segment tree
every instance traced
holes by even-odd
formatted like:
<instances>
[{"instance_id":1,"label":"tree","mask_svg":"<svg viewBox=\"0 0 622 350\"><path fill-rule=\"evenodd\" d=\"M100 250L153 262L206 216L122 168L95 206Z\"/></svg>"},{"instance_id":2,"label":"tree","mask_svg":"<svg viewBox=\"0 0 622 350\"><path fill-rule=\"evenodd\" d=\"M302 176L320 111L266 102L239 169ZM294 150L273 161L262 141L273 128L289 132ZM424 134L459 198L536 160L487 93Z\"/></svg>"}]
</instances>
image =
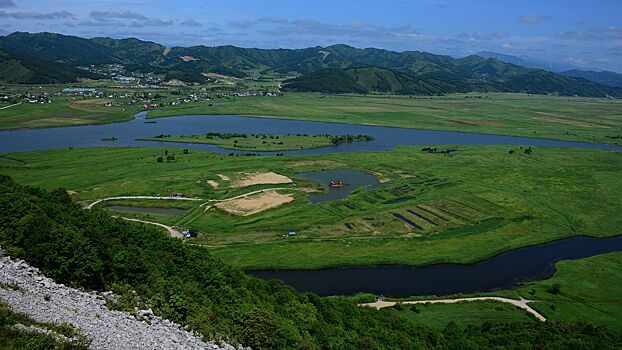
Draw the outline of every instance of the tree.
<instances>
[{"instance_id":1,"label":"tree","mask_svg":"<svg viewBox=\"0 0 622 350\"><path fill-rule=\"evenodd\" d=\"M157 161L158 163L162 163L163 162L163 158L164 157L161 156L157 157Z\"/></svg>"}]
</instances>

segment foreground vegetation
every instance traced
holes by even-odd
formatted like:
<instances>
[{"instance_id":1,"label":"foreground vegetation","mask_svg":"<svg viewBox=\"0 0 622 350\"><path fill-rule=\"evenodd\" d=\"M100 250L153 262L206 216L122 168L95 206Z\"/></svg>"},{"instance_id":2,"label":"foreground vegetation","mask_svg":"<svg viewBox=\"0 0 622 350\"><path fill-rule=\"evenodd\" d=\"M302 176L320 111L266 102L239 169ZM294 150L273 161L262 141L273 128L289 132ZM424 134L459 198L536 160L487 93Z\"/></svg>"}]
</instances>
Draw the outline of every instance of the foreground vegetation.
<instances>
[{"instance_id":1,"label":"foreground vegetation","mask_svg":"<svg viewBox=\"0 0 622 350\"><path fill-rule=\"evenodd\" d=\"M319 148L348 142L369 141L373 140L373 137L366 135L327 135L289 134L283 135L261 134L216 133L208 133L204 135L177 136L165 135L160 135L150 138L140 138L137 140L150 141L186 143L211 144L222 148L240 150L259 151L280 151Z\"/></svg>"},{"instance_id":2,"label":"foreground vegetation","mask_svg":"<svg viewBox=\"0 0 622 350\"><path fill-rule=\"evenodd\" d=\"M224 199L267 188L285 188L280 192L293 196L293 202L248 216L232 215L216 207L206 210L201 202L191 203L184 214L177 216L134 215L142 218L196 230L200 236L192 242L207 246L213 254L227 259L228 263L245 268L317 268L342 265L363 265L398 263L421 265L442 262L472 263L513 248L541 243L574 235L610 236L619 234L622 185L618 175L622 160L619 153L588 149L528 148L497 146L460 146L455 154L441 153L446 147L436 146L437 152L406 146L389 152L290 157L236 157L192 150L187 155L176 149L149 148L71 149L21 153L0 157L0 173L13 176L22 183L50 188L68 187L77 202L116 196L139 195L169 195L176 193L207 199ZM295 176L302 171L350 168L375 174L384 185L377 188L356 190L345 199L314 204L309 201L307 191L325 191L327 187ZM273 172L293 179L293 183L261 184L240 187L235 184L245 174ZM142 200L132 205L160 207L163 202ZM156 162L166 153L174 158L170 161ZM292 230L300 233L294 238L282 236ZM393 214L398 214L419 226L415 227Z\"/></svg>"},{"instance_id":3,"label":"foreground vegetation","mask_svg":"<svg viewBox=\"0 0 622 350\"><path fill-rule=\"evenodd\" d=\"M490 348L501 347L508 349L543 348L604 349L615 348L622 343L620 335L603 327L559 322L482 323L461 327L453 323L440 330L405 322L395 309L379 311L359 307L345 298L321 298L311 294L302 294L276 281L267 282L251 278L213 257L204 249L183 244L150 227L114 219L101 210L86 211L75 205L64 189L48 192L16 184L7 177L0 177L0 244L11 255L26 260L57 281L73 286L99 290L112 289L123 296L115 307L130 310L137 304L152 307L157 314L189 326L209 338L224 338L258 349L424 349Z\"/></svg>"},{"instance_id":4,"label":"foreground vegetation","mask_svg":"<svg viewBox=\"0 0 622 350\"><path fill-rule=\"evenodd\" d=\"M88 341L85 339L79 339L72 343L62 340L55 335L60 335L69 338L79 335L75 329L70 326L64 324L62 325L39 323L21 314L13 312L8 305L0 302L0 349L19 349L46 350L50 349L57 350L84 350L88 349ZM29 332L15 327L16 325L29 326L35 326L55 332L49 335L33 332ZM0 288L11 288L11 286L4 286L0 285Z\"/></svg>"},{"instance_id":5,"label":"foreground vegetation","mask_svg":"<svg viewBox=\"0 0 622 350\"><path fill-rule=\"evenodd\" d=\"M168 107L150 112L148 117L207 114L230 114L371 125L511 135L600 143L621 144L621 139L611 138L622 133L622 102L615 100L544 96L520 94L458 94L439 97L361 96L346 96L315 94L286 94L279 97L260 97L232 98L226 103L208 108L207 103Z\"/></svg>"}]
</instances>

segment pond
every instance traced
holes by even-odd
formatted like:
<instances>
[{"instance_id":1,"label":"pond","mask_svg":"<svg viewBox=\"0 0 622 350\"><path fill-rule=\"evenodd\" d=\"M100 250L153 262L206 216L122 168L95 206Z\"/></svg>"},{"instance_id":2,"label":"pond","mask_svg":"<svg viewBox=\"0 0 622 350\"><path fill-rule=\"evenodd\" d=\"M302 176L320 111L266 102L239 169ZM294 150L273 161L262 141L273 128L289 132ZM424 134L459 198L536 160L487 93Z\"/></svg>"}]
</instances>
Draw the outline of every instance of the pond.
<instances>
[{"instance_id":1,"label":"pond","mask_svg":"<svg viewBox=\"0 0 622 350\"><path fill-rule=\"evenodd\" d=\"M167 143L155 141L137 141L136 138L153 137L160 134L173 135L192 135L210 132L231 133L302 134L327 134L331 135L360 134L373 136L376 140L346 143L314 149L279 152L289 155L319 154L345 152L385 151L400 145L436 145L481 144L527 146L547 146L593 148L622 151L622 146L541 139L483 134L440 131L345 124L221 115L204 116L200 115L170 117L146 120L146 112L141 112L131 121L108 124L51 128L0 131L0 154L16 152L76 147L117 147L138 146L149 147L158 146L208 150L224 154L234 153L243 154L248 152L223 149L213 145L201 144ZM264 155L273 155L277 152L253 152ZM103 141L101 139L115 137L117 141ZM145 121L157 121L157 123L145 123Z\"/></svg>"},{"instance_id":2,"label":"pond","mask_svg":"<svg viewBox=\"0 0 622 350\"><path fill-rule=\"evenodd\" d=\"M129 206L105 206L104 209L115 211L132 212L136 213L149 214L172 216L180 215L184 214L187 210L176 208L147 207Z\"/></svg>"},{"instance_id":3,"label":"pond","mask_svg":"<svg viewBox=\"0 0 622 350\"><path fill-rule=\"evenodd\" d=\"M346 186L338 187L328 187L328 193L316 194L309 196L309 200L313 203L317 203L342 199L347 197L353 191L361 187L371 189L381 186L381 184L376 177L368 173L350 169L339 169L335 170L328 170L300 173L295 175L328 186L333 181L341 181L346 183Z\"/></svg>"},{"instance_id":4,"label":"pond","mask_svg":"<svg viewBox=\"0 0 622 350\"><path fill-rule=\"evenodd\" d=\"M419 267L400 265L369 266L334 268L315 270L274 270L246 271L250 275L265 279L280 279L300 291L309 291L322 296L333 295L349 295L359 292L367 292L379 295L401 297L423 295L446 295L462 293L472 293L513 288L525 282L550 278L555 272L554 264L560 260L579 259L610 252L622 251L622 236L607 238L597 238L585 236L576 236L544 244L511 250L484 261L473 264L438 264Z\"/></svg>"}]
</instances>

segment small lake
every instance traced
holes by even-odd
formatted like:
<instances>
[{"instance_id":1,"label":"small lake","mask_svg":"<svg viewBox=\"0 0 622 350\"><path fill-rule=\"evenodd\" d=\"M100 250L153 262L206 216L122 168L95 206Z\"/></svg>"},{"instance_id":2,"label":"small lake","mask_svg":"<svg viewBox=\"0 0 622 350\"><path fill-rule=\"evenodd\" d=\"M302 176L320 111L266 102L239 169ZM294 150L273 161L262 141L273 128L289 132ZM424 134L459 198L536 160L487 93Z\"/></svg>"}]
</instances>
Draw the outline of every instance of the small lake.
<instances>
[{"instance_id":1,"label":"small lake","mask_svg":"<svg viewBox=\"0 0 622 350\"><path fill-rule=\"evenodd\" d=\"M375 176L368 173L350 169L339 169L335 170L329 170L300 173L295 176L308 179L327 186L333 181L341 181L349 184L341 187L328 187L328 193L310 195L309 200L313 203L317 203L337 200L345 198L352 192L358 188L364 188L371 189L376 188L382 185Z\"/></svg>"},{"instance_id":2,"label":"small lake","mask_svg":"<svg viewBox=\"0 0 622 350\"><path fill-rule=\"evenodd\" d=\"M610 252L622 251L622 236L607 238L597 238L585 236L577 236L540 245L511 250L487 260L473 264L438 264L419 267L400 265L390 265L370 267L349 267L314 270L274 270L246 271L250 275L264 279L280 279L300 291L309 291L322 296L333 295L349 295L359 292L367 292L379 295L401 297L423 295L446 295L462 293L471 293L513 288L525 282L545 279L551 277L555 271L554 264L561 260L579 259Z\"/></svg>"},{"instance_id":3,"label":"small lake","mask_svg":"<svg viewBox=\"0 0 622 350\"><path fill-rule=\"evenodd\" d=\"M146 112L140 112L132 121L98 125L0 131L0 154L28 151L74 147L79 148L102 147L125 147L129 146L183 148L208 150L223 154L243 154L249 151L223 149L214 145L175 143L152 141L137 141L136 138L153 137L160 134L173 135L191 135L212 132L229 133L294 134L327 134L331 135L360 134L373 136L376 140L347 143L315 149L278 152L288 155L322 154L340 152L387 151L399 145L485 145L544 146L594 148L622 151L622 146L541 139L482 134L359 125L234 116L230 115L201 115L146 119ZM277 152L251 152L263 155L273 155ZM117 141L102 141L102 139L116 137ZM145 123L145 121L155 121L156 123Z\"/></svg>"},{"instance_id":4,"label":"small lake","mask_svg":"<svg viewBox=\"0 0 622 350\"><path fill-rule=\"evenodd\" d=\"M171 208L149 207L125 206L105 206L104 209L115 211L130 212L146 214L162 215L167 216L174 216L184 214L187 210L176 208Z\"/></svg>"}]
</instances>

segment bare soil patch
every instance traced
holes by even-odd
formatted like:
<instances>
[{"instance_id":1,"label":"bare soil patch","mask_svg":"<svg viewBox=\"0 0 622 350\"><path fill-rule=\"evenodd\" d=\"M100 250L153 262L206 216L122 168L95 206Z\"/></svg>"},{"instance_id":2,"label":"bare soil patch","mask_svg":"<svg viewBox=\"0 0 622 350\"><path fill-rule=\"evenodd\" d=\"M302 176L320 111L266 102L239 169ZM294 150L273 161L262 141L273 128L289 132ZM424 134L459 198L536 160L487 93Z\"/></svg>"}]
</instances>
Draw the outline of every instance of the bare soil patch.
<instances>
[{"instance_id":1,"label":"bare soil patch","mask_svg":"<svg viewBox=\"0 0 622 350\"><path fill-rule=\"evenodd\" d=\"M264 173L257 173L243 174L232 182L232 187L245 187L254 185L265 184L288 184L293 182L289 177L272 172L268 172Z\"/></svg>"},{"instance_id":2,"label":"bare soil patch","mask_svg":"<svg viewBox=\"0 0 622 350\"><path fill-rule=\"evenodd\" d=\"M215 189L217 189L219 187L219 183L213 180L207 180L206 182Z\"/></svg>"},{"instance_id":3,"label":"bare soil patch","mask_svg":"<svg viewBox=\"0 0 622 350\"><path fill-rule=\"evenodd\" d=\"M196 61L197 59L192 56L181 56L180 58L185 62Z\"/></svg>"},{"instance_id":4,"label":"bare soil patch","mask_svg":"<svg viewBox=\"0 0 622 350\"><path fill-rule=\"evenodd\" d=\"M234 215L247 216L259 213L263 211L281 206L294 200L293 194L281 194L276 191L265 191L261 193L216 204L216 207Z\"/></svg>"}]
</instances>

